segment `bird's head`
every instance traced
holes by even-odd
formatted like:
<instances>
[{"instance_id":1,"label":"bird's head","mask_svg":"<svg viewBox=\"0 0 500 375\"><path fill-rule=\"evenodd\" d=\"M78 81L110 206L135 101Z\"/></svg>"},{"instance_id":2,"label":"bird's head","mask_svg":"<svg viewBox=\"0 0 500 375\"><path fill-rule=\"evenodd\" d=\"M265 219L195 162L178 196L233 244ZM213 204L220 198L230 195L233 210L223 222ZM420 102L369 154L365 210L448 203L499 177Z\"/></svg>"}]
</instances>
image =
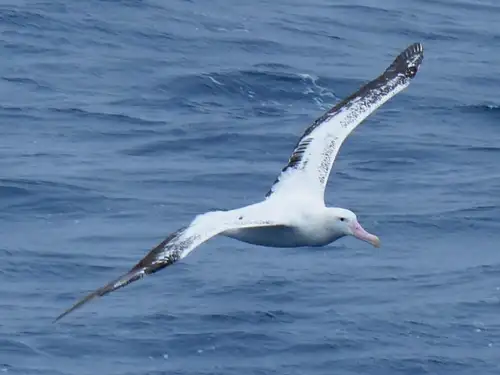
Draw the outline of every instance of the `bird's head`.
<instances>
[{"instance_id":1,"label":"bird's head","mask_svg":"<svg viewBox=\"0 0 500 375\"><path fill-rule=\"evenodd\" d=\"M332 220L333 229L344 236L349 235L371 244L376 247L380 247L380 240L377 236L367 232L360 224L357 219L356 215L351 211L346 209L336 208L330 208L329 210L330 220Z\"/></svg>"}]
</instances>

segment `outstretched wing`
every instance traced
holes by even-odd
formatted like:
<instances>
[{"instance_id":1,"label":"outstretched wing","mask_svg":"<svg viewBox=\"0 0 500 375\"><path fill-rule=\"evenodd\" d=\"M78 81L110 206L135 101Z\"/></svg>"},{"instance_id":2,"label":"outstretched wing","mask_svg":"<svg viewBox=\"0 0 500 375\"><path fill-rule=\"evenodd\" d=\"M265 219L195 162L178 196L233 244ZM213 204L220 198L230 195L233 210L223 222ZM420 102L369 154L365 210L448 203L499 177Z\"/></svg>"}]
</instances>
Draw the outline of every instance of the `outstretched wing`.
<instances>
[{"instance_id":1,"label":"outstretched wing","mask_svg":"<svg viewBox=\"0 0 500 375\"><path fill-rule=\"evenodd\" d=\"M359 124L384 103L407 87L415 76L423 59L423 46L419 43L415 43L406 48L379 77L366 84L353 94L340 102L315 121L305 132L297 144L288 162L265 197L269 197L274 194L285 194L289 192L295 193L299 190L306 190L312 194L323 195L334 160L343 142L347 137Z\"/></svg>"},{"instance_id":2,"label":"outstretched wing","mask_svg":"<svg viewBox=\"0 0 500 375\"><path fill-rule=\"evenodd\" d=\"M123 287L141 278L146 275L152 274L172 264L185 257L198 246L212 237L227 230L232 229L281 225L270 220L260 219L259 215L255 215L256 209L249 211L244 208L239 210L209 212L198 216L193 220L189 226L180 229L170 235L163 241L155 247L142 259L126 273L113 281L89 294L60 315L53 321L56 322L71 312L81 307L88 302L95 298L100 297Z\"/></svg>"}]
</instances>

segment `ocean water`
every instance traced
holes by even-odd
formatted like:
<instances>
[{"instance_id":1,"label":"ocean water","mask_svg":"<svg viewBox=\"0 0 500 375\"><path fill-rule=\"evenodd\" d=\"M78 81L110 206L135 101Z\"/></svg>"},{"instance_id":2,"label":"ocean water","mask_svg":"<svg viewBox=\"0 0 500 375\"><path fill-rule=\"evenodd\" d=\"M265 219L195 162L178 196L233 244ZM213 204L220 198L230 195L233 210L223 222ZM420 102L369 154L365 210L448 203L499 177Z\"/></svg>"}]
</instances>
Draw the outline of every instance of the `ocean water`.
<instances>
[{"instance_id":1,"label":"ocean water","mask_svg":"<svg viewBox=\"0 0 500 375\"><path fill-rule=\"evenodd\" d=\"M241 375L366 374L500 374L500 321L500 4L495 0L455 0L253 1L67 0L2 0L0 7L0 239L0 374L237 374ZM179 263L90 304L52 325L52 320L83 295L123 273L166 236L207 210L234 208L261 200L286 162L302 131L329 107L383 71L399 52L414 41L424 43L425 61L411 85L365 121L344 143L331 175L326 194L327 204L352 209L366 229L379 235L383 244L379 250L348 237L322 249L267 249L216 236Z\"/></svg>"}]
</instances>

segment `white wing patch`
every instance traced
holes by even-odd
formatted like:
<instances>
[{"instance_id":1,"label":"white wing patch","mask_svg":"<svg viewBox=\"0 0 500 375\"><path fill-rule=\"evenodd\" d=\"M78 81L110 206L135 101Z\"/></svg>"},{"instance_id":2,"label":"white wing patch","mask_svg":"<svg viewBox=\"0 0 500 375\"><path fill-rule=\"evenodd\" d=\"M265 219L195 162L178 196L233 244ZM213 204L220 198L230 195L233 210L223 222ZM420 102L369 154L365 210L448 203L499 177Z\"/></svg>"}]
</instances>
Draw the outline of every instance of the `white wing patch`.
<instances>
[{"instance_id":1,"label":"white wing patch","mask_svg":"<svg viewBox=\"0 0 500 375\"><path fill-rule=\"evenodd\" d=\"M323 150L321 157L321 162L319 168L319 181L321 185L326 185L328 178L330 165L332 165L334 156L337 152L338 148L337 145L338 137L334 137L333 139L329 139L325 142L326 146Z\"/></svg>"}]
</instances>

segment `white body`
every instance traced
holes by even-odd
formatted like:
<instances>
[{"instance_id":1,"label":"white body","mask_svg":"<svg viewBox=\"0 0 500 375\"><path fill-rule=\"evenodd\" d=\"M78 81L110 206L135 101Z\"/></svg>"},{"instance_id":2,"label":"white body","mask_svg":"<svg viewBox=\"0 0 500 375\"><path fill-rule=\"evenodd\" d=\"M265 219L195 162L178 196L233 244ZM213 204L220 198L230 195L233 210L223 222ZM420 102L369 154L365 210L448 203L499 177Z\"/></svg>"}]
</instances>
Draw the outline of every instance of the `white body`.
<instances>
[{"instance_id":1,"label":"white body","mask_svg":"<svg viewBox=\"0 0 500 375\"><path fill-rule=\"evenodd\" d=\"M333 221L329 220L331 209L326 208L323 203L308 201L304 201L299 204L287 205L279 199L270 199L265 201L229 212L233 213L239 217L256 213L260 214L264 213L282 225L228 229L220 234L250 244L271 247L295 247L324 246L346 235L342 230L338 230L332 225Z\"/></svg>"}]
</instances>

